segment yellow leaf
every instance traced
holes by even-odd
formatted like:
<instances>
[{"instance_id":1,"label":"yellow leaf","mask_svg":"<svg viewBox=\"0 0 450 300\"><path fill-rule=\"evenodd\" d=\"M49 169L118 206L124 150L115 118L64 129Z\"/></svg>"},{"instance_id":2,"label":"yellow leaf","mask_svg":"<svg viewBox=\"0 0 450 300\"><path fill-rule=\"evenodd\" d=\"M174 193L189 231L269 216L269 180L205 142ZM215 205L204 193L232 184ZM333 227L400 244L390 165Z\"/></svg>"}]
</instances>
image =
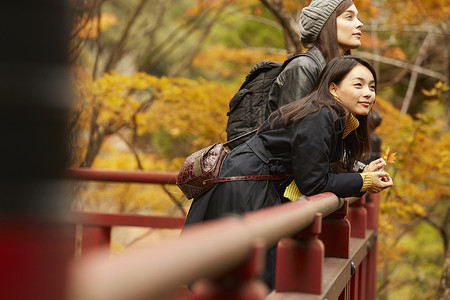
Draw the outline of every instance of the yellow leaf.
<instances>
[{"instance_id":1,"label":"yellow leaf","mask_svg":"<svg viewBox=\"0 0 450 300\"><path fill-rule=\"evenodd\" d=\"M387 147L385 151L385 156L384 154L383 158L386 162L387 163L395 163L396 159L397 159L396 154L396 152L392 152L390 148L391 147Z\"/></svg>"}]
</instances>

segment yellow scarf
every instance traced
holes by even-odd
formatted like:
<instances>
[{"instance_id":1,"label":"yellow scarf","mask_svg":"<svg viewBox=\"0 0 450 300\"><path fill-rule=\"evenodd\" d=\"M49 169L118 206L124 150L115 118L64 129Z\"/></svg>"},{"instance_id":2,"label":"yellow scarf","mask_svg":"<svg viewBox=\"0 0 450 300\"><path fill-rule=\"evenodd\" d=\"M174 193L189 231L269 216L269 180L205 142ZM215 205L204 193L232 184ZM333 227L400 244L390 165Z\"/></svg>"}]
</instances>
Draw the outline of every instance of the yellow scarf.
<instances>
[{"instance_id":1,"label":"yellow scarf","mask_svg":"<svg viewBox=\"0 0 450 300\"><path fill-rule=\"evenodd\" d=\"M295 182L296 181L292 181L290 185L286 187L284 194L284 197L288 198L290 201L294 201L301 197L302 195L297 186ZM347 137L349 133L356 129L359 125L359 122L357 118L352 114L350 114L346 121L345 127L343 133L343 138Z\"/></svg>"}]
</instances>

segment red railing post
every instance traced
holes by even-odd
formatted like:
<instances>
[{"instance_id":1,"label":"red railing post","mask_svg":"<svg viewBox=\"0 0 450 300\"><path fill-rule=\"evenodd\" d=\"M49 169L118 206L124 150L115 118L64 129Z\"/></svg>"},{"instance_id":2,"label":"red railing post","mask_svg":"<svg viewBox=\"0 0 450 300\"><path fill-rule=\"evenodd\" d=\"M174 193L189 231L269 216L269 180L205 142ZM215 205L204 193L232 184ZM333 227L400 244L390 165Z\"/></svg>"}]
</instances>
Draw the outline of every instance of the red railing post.
<instances>
[{"instance_id":1,"label":"red railing post","mask_svg":"<svg viewBox=\"0 0 450 300\"><path fill-rule=\"evenodd\" d=\"M371 300L376 300L376 280L377 246L377 233L378 229L379 209L379 204L380 194L370 194L368 193L366 197L366 206L368 217L368 228L375 231L375 238L368 243L368 253L366 259L367 263L366 282L366 299Z\"/></svg>"},{"instance_id":2,"label":"red railing post","mask_svg":"<svg viewBox=\"0 0 450 300\"><path fill-rule=\"evenodd\" d=\"M345 201L343 206L339 209L322 220L322 231L319 236L319 238L323 243L325 247L325 256L327 257L348 258L349 254L350 236L350 222L346 218L348 211L348 201Z\"/></svg>"},{"instance_id":3,"label":"red railing post","mask_svg":"<svg viewBox=\"0 0 450 300\"><path fill-rule=\"evenodd\" d=\"M2 216L0 220L0 269L2 273L0 277L0 299L17 300L29 299L44 300L62 300L67 299L67 264L72 259L74 254L73 241L75 237L74 225L69 225L63 221L50 221L45 219L31 218L10 218Z\"/></svg>"},{"instance_id":4,"label":"red railing post","mask_svg":"<svg viewBox=\"0 0 450 300\"><path fill-rule=\"evenodd\" d=\"M358 286L357 295L358 297L354 299L364 300L367 299L366 296L367 283L366 285L367 277L367 256L361 263L358 269Z\"/></svg>"},{"instance_id":5,"label":"red railing post","mask_svg":"<svg viewBox=\"0 0 450 300\"><path fill-rule=\"evenodd\" d=\"M311 226L292 237L281 239L278 244L277 253L276 275L275 288L276 292L300 292L317 294L321 294L322 280L322 272L324 260L324 246L321 240L318 239L318 236L321 231L322 214L317 213L314 222Z\"/></svg>"},{"instance_id":6,"label":"red railing post","mask_svg":"<svg viewBox=\"0 0 450 300\"><path fill-rule=\"evenodd\" d=\"M361 238L365 238L367 226L367 212L365 206L364 208L365 202L365 197L361 197L360 199L352 203L349 207L349 211L346 218L350 221L351 227L351 237Z\"/></svg>"},{"instance_id":7,"label":"red railing post","mask_svg":"<svg viewBox=\"0 0 450 300\"><path fill-rule=\"evenodd\" d=\"M267 288L264 283L257 278L263 270L266 250L264 243L255 243L252 253L248 260L240 267L233 271L223 275L218 278L200 280L192 286L191 300L226 300L230 299L241 300L262 300L267 294Z\"/></svg>"},{"instance_id":8,"label":"red railing post","mask_svg":"<svg viewBox=\"0 0 450 300\"><path fill-rule=\"evenodd\" d=\"M82 253L100 247L110 247L111 231L111 226L105 226L87 225L83 224L82 235L82 241L81 243Z\"/></svg>"}]
</instances>

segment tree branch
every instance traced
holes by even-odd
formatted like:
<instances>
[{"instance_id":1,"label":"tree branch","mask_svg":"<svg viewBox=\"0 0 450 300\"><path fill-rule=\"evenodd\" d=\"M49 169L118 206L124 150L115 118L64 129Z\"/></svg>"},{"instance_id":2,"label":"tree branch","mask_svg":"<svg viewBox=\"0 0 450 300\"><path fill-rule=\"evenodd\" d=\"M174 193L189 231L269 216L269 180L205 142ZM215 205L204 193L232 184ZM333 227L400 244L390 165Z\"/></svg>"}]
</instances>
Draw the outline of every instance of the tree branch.
<instances>
[{"instance_id":1,"label":"tree branch","mask_svg":"<svg viewBox=\"0 0 450 300\"><path fill-rule=\"evenodd\" d=\"M220 16L223 11L223 10L218 9L215 14L210 20L204 29L202 34L194 49L192 50L190 54L186 56L184 60L179 65L170 75L175 77L179 75L185 68L191 64L193 60L200 50L204 42L209 35L213 26L217 21L220 17Z\"/></svg>"},{"instance_id":2,"label":"tree branch","mask_svg":"<svg viewBox=\"0 0 450 300\"><path fill-rule=\"evenodd\" d=\"M356 55L371 60L394 66L411 70L417 72L418 74L422 74L443 81L448 81L447 76L437 72L415 65L396 59L386 57L379 55L375 55L371 53L363 51L357 50L351 50Z\"/></svg>"},{"instance_id":3,"label":"tree branch","mask_svg":"<svg viewBox=\"0 0 450 300\"><path fill-rule=\"evenodd\" d=\"M137 18L142 11L144 7L148 0L141 0L135 9L131 17L130 17L120 38L111 52L107 61L104 68L105 72L109 72L121 57L123 53L125 47L125 43L129 35L132 25L136 22Z\"/></svg>"},{"instance_id":4,"label":"tree branch","mask_svg":"<svg viewBox=\"0 0 450 300\"><path fill-rule=\"evenodd\" d=\"M97 37L96 41L97 45L97 50L95 58L94 65L92 72L92 76L93 80L95 80L100 57L101 53L103 52L103 48L101 30L100 26L101 18L101 7L103 3L104 0L99 0L97 5Z\"/></svg>"},{"instance_id":5,"label":"tree branch","mask_svg":"<svg viewBox=\"0 0 450 300\"><path fill-rule=\"evenodd\" d=\"M283 29L285 37L286 49L289 53L301 53L302 49L299 37L298 29L297 28L292 21L292 19L286 10L281 0L260 0L260 2L270 10L278 21Z\"/></svg>"},{"instance_id":6,"label":"tree branch","mask_svg":"<svg viewBox=\"0 0 450 300\"><path fill-rule=\"evenodd\" d=\"M414 92L418 77L418 72L414 70L413 70L411 75L406 94L401 107L401 112L402 114L406 114L409 108ZM414 64L416 66L421 66L421 65L427 56L427 50L430 46L432 38L432 34L428 33L423 42L420 48L418 56Z\"/></svg>"},{"instance_id":7,"label":"tree branch","mask_svg":"<svg viewBox=\"0 0 450 300\"><path fill-rule=\"evenodd\" d=\"M129 142L128 141L118 130L116 133L123 142L125 142L128 147L133 154L137 163L139 171L140 170L144 170L143 166L142 165L141 161L137 152L133 145Z\"/></svg>"},{"instance_id":8,"label":"tree branch","mask_svg":"<svg viewBox=\"0 0 450 300\"><path fill-rule=\"evenodd\" d=\"M171 200L182 213L184 217L186 217L186 213L180 201L176 200L174 196L169 192L165 186L166 185L161 185L161 186L166 193L169 197Z\"/></svg>"}]
</instances>

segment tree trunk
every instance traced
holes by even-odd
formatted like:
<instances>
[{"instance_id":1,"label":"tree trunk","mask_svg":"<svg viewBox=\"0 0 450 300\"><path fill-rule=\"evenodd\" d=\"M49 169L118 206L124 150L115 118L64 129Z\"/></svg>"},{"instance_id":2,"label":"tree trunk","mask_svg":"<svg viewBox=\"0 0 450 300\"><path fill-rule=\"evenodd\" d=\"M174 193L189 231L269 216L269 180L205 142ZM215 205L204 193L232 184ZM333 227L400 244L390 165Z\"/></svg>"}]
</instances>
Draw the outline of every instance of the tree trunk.
<instances>
[{"instance_id":1,"label":"tree trunk","mask_svg":"<svg viewBox=\"0 0 450 300\"><path fill-rule=\"evenodd\" d=\"M302 49L300 41L298 32L296 26L293 26L293 22L291 22L291 18L289 14L286 10L281 0L260 0L262 4L266 6L273 14L283 28L285 39L285 46L288 53L292 53L297 54L302 52Z\"/></svg>"},{"instance_id":2,"label":"tree trunk","mask_svg":"<svg viewBox=\"0 0 450 300\"><path fill-rule=\"evenodd\" d=\"M448 242L447 247L445 254L443 268L440 284L440 293L441 295L440 300L443 300L450 299L450 245Z\"/></svg>"}]
</instances>

